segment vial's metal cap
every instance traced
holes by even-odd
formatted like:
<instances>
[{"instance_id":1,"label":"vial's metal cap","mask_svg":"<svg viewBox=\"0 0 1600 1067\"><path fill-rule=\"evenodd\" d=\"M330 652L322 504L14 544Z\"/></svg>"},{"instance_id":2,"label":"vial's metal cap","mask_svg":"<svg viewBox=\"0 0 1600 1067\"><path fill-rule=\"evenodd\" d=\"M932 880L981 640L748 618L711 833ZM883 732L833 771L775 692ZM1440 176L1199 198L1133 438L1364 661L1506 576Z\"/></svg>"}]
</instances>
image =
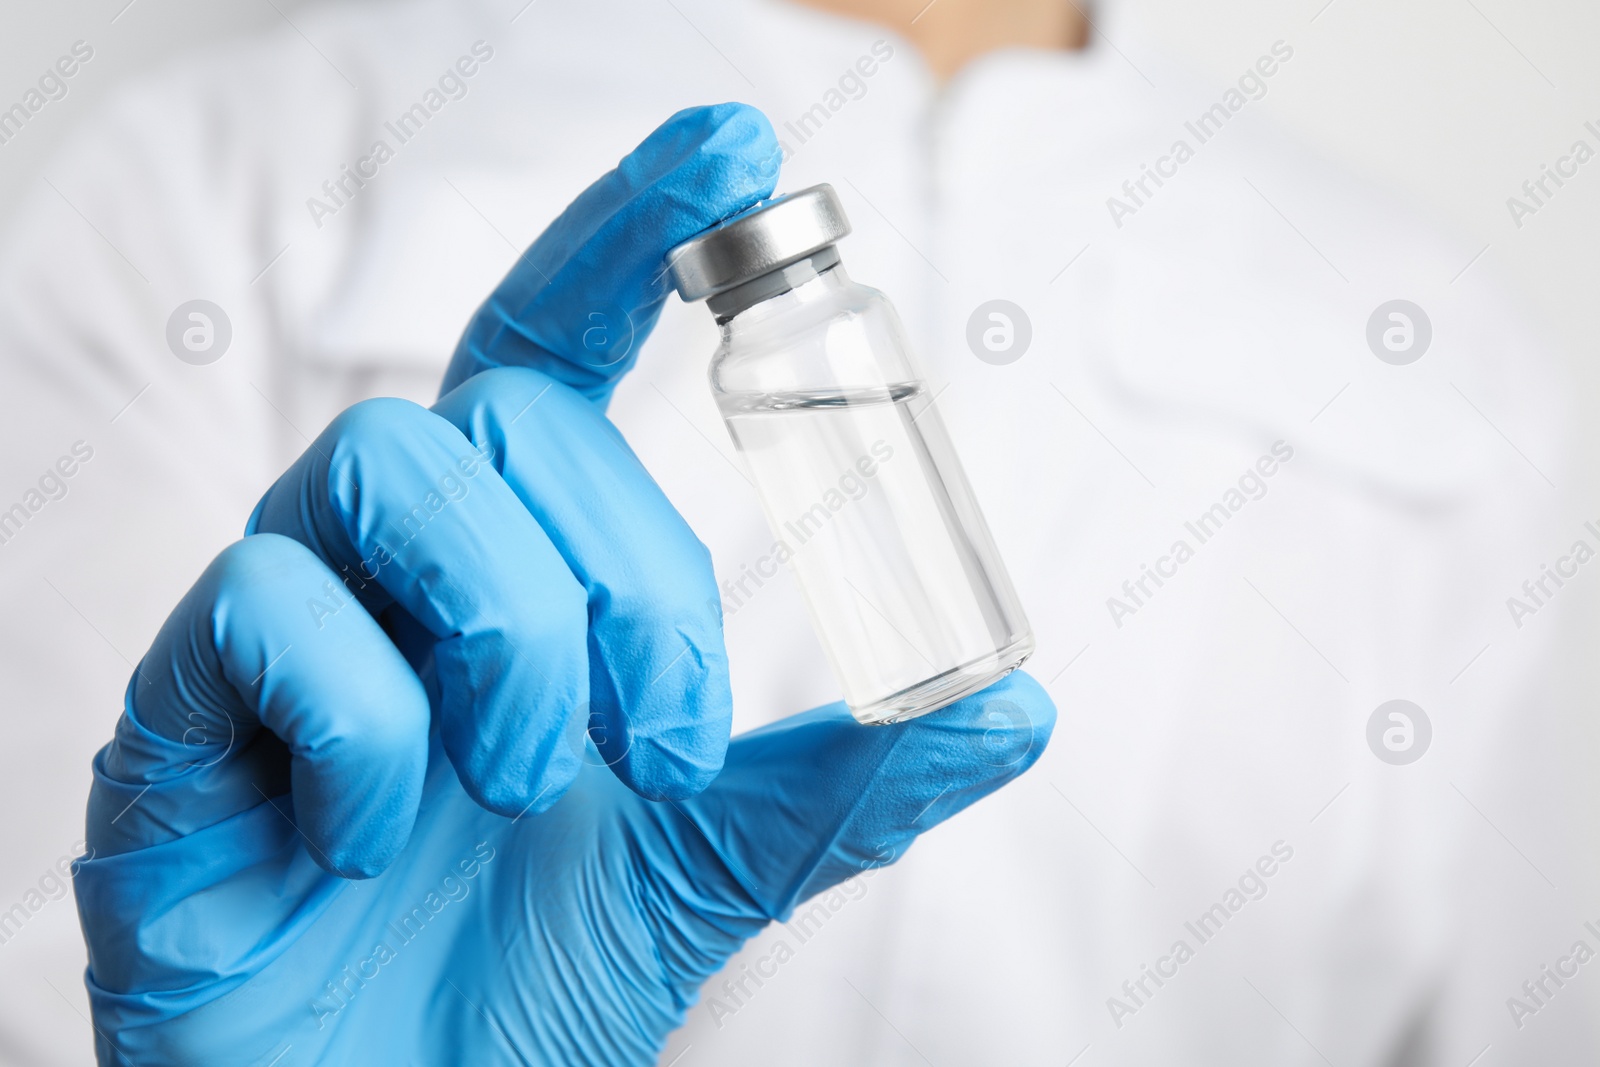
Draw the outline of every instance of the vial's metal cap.
<instances>
[{"instance_id":1,"label":"vial's metal cap","mask_svg":"<svg viewBox=\"0 0 1600 1067\"><path fill-rule=\"evenodd\" d=\"M832 245L852 231L839 199L830 184L821 184L767 200L703 232L671 249L666 256L675 287L685 302L706 299L797 262Z\"/></svg>"}]
</instances>

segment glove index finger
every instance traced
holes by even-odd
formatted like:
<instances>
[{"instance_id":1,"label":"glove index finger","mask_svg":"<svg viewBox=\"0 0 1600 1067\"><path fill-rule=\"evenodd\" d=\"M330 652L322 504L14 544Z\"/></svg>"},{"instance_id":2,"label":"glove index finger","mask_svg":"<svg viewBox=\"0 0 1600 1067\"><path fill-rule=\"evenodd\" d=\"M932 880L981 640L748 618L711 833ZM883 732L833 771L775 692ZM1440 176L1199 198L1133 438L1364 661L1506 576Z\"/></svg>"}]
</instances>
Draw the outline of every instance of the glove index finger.
<instances>
[{"instance_id":1,"label":"glove index finger","mask_svg":"<svg viewBox=\"0 0 1600 1067\"><path fill-rule=\"evenodd\" d=\"M664 256L674 245L773 195L782 153L770 123L758 109L740 103L688 108L672 116L579 197L536 239L470 321L443 380L441 396L483 370L501 366L535 367L604 406L617 380L634 364L639 346L654 326L667 295Z\"/></svg>"}]
</instances>

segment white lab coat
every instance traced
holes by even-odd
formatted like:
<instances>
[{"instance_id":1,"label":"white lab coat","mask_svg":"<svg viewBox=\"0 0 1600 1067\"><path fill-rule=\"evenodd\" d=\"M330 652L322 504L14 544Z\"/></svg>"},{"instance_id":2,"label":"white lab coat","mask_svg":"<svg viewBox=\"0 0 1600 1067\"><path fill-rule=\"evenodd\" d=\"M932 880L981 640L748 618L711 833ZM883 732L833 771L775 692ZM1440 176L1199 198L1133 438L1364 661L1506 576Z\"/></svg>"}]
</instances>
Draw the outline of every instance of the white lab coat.
<instances>
[{"instance_id":1,"label":"white lab coat","mask_svg":"<svg viewBox=\"0 0 1600 1067\"><path fill-rule=\"evenodd\" d=\"M769 0L602 0L580 4L439 1L298 10L294 27L219 50L126 89L50 168L6 242L0 270L5 509L79 440L94 453L0 550L7 744L0 748L0 910L22 902L26 916L0 949L0 1060L46 1064L89 1059L72 902L28 895L79 837L91 754L110 735L130 663L211 556L238 534L257 496L337 410L375 393L429 400L464 322L524 246L578 192L676 108L737 97L764 108L791 151L782 187L833 182L856 228L840 249L852 275L887 292L903 313L1039 639L1033 669L1062 709L1051 750L1027 777L924 838L899 864L830 899L805 930L775 927L733 963L769 975L741 991L714 979L662 1060L682 1064L1456 1064L1573 1062L1593 1056L1597 977L1571 980L1517 1027L1505 1002L1600 920L1584 839L1595 827L1558 652L1569 592L1514 625L1505 601L1587 532L1567 499L1566 394L1552 360L1472 258L1275 132L1252 100L1203 144L1186 128L1230 87L1186 79L1117 23L1085 54L993 53L940 89L910 45L889 31ZM709 314L673 301L610 412L729 578L772 543L703 381L716 334ZM739 729L838 698L792 582L781 576L728 616ZM993 297L1015 301L1031 317L1032 348L1006 367L979 361L965 344L968 314ZM1432 720L1432 748L1415 764L1391 767L1368 750L1368 716L1395 697L1416 701ZM1372 309L1400 297L1427 309L1433 347L1410 367L1381 363L1364 339ZM234 340L220 362L192 367L167 350L167 316L194 297L226 309ZM479 40L494 53L404 146L384 130ZM1292 452L1204 544L1187 528L1280 443ZM382 137L395 155L332 216L307 204ZM1135 199L1122 190L1182 139L1195 153ZM859 96L829 92L879 42L880 61ZM1170 575L1132 597L1147 564ZM1264 84L1295 78L1292 56Z\"/></svg>"}]
</instances>

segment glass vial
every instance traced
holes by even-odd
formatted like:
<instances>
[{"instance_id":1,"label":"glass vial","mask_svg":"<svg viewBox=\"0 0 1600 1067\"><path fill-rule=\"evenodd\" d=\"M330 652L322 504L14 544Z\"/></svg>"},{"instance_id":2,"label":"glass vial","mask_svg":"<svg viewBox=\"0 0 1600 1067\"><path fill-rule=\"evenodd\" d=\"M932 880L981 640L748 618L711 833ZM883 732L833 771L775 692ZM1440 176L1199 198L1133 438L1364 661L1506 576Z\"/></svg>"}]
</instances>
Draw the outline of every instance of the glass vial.
<instances>
[{"instance_id":1,"label":"glass vial","mask_svg":"<svg viewBox=\"0 0 1600 1067\"><path fill-rule=\"evenodd\" d=\"M715 399L751 477L777 541L777 556L791 567L853 715L864 724L897 722L935 710L985 687L1020 665L1035 647L1023 610L890 302L884 295L848 278L835 245L850 229L833 188L819 185L764 202L672 249L667 258L678 292L687 301L706 299L722 331L709 373Z\"/></svg>"}]
</instances>

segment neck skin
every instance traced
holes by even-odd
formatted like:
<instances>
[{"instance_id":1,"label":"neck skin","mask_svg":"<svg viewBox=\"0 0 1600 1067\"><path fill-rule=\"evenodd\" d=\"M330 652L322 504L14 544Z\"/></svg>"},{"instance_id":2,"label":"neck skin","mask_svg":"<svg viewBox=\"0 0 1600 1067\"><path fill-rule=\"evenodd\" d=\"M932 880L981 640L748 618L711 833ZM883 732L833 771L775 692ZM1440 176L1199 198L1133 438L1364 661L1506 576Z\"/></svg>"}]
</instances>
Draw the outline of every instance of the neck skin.
<instances>
[{"instance_id":1,"label":"neck skin","mask_svg":"<svg viewBox=\"0 0 1600 1067\"><path fill-rule=\"evenodd\" d=\"M926 0L798 0L807 6L883 25L906 37L921 53L939 81L945 82L970 62L991 51L1012 46L1053 50L1078 50L1086 45L1090 28L1083 8L1090 0L934 0L931 4Z\"/></svg>"}]
</instances>

